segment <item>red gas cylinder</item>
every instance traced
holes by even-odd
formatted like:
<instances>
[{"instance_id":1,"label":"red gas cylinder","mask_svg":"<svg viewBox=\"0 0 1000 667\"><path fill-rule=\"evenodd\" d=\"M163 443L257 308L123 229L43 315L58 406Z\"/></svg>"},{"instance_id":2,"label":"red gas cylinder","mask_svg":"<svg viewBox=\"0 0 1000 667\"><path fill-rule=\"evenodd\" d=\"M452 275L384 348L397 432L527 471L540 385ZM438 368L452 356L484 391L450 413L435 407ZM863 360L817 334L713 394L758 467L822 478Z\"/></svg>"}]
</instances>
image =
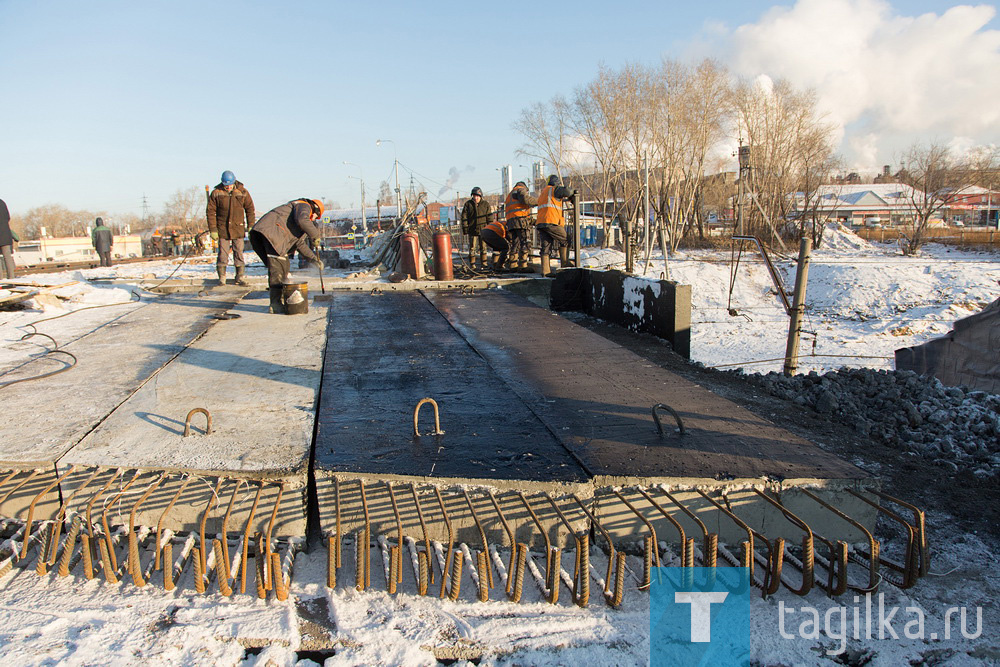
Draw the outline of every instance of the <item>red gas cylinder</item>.
<instances>
[{"instance_id":1,"label":"red gas cylinder","mask_svg":"<svg viewBox=\"0 0 1000 667\"><path fill-rule=\"evenodd\" d=\"M399 271L406 274L411 278L418 280L422 278L422 272L420 256L419 236L413 231L402 234L400 241L400 248Z\"/></svg>"},{"instance_id":2,"label":"red gas cylinder","mask_svg":"<svg viewBox=\"0 0 1000 667\"><path fill-rule=\"evenodd\" d=\"M434 272L436 280L441 281L445 281L452 280L454 276L453 271L453 267L451 241L451 237L450 233L443 231L439 231L433 234L433 252Z\"/></svg>"}]
</instances>

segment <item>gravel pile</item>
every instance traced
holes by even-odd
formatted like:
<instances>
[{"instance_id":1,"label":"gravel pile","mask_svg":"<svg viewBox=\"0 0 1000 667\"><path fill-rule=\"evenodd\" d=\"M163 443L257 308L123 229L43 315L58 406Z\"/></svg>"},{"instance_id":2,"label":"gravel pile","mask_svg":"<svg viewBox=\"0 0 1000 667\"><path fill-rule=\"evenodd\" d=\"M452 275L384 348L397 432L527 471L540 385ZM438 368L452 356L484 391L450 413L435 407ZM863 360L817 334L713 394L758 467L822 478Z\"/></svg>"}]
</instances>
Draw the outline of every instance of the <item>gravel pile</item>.
<instances>
[{"instance_id":1,"label":"gravel pile","mask_svg":"<svg viewBox=\"0 0 1000 667\"><path fill-rule=\"evenodd\" d=\"M939 380L909 371L889 371L866 369L842 369L820 375L814 372L789 378L777 373L747 376L769 393L812 409L835 422L850 425L862 436L898 449L914 453L952 471L966 469L981 477L1000 476L1000 395L958 387L946 387Z\"/></svg>"}]
</instances>

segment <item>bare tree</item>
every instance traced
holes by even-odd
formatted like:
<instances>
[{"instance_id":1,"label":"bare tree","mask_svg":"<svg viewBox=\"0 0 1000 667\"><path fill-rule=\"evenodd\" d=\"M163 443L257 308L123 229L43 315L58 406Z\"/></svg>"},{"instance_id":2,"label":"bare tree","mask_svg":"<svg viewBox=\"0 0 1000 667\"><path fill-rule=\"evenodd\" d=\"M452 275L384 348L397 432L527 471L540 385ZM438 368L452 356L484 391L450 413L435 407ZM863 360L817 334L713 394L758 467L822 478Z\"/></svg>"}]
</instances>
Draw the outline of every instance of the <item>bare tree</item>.
<instances>
[{"instance_id":1,"label":"bare tree","mask_svg":"<svg viewBox=\"0 0 1000 667\"><path fill-rule=\"evenodd\" d=\"M907 197L914 213L914 222L910 234L900 238L900 248L905 255L914 255L925 242L926 232L932 219L957 195L961 194L968 184L963 182L968 166L952 155L948 147L940 143L933 142L929 144L915 143L907 149L900 160L901 168L899 175L900 181L909 187Z\"/></svg>"},{"instance_id":2,"label":"bare tree","mask_svg":"<svg viewBox=\"0 0 1000 667\"><path fill-rule=\"evenodd\" d=\"M830 131L818 112L815 92L796 90L786 79L772 82L768 79L743 80L735 85L733 98L738 131L750 147L750 181L747 185L744 217L747 231L782 245L776 225L788 215L798 174L815 170L822 162L822 140ZM804 157L801 148L806 145L814 147ZM803 165L807 162L813 166L807 170Z\"/></svg>"},{"instance_id":3,"label":"bare tree","mask_svg":"<svg viewBox=\"0 0 1000 667\"><path fill-rule=\"evenodd\" d=\"M526 144L516 152L519 155L543 160L554 166L557 173L561 176L564 171L570 131L570 107L564 97L556 96L548 104L536 103L522 111L519 120L512 124L512 128L526 138Z\"/></svg>"},{"instance_id":4,"label":"bare tree","mask_svg":"<svg viewBox=\"0 0 1000 667\"><path fill-rule=\"evenodd\" d=\"M169 227L175 227L186 233L196 233L205 229L205 198L204 189L194 186L189 188L177 190L165 204L159 221L162 226Z\"/></svg>"}]
</instances>

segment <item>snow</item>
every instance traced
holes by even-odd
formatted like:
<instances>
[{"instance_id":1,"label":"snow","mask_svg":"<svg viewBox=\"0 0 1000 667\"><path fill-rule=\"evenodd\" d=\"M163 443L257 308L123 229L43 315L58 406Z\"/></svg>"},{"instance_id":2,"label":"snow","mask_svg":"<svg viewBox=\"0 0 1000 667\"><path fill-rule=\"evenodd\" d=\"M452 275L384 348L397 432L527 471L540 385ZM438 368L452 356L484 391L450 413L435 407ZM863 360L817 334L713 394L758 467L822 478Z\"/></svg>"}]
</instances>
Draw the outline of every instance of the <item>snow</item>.
<instances>
[{"instance_id":1,"label":"snow","mask_svg":"<svg viewBox=\"0 0 1000 667\"><path fill-rule=\"evenodd\" d=\"M637 592L630 576L623 610L609 610L593 581L590 605L585 610L574 606L565 587L558 605L546 604L530 574L525 577L525 600L518 606L504 601L500 581L489 603L477 603L468 569L458 602L418 597L408 574L398 595L390 597L379 584L381 553L372 551L374 591L359 593L343 580L332 592L325 587L325 550L298 554L289 601L260 601L248 595L196 595L189 581L168 594L156 583L143 588L51 574L39 579L33 570L15 569L0 580L0 663L22 665L150 664L315 665L299 658L301 624L295 603L325 606L327 621L336 628L337 653L326 665L398 664L427 666L436 662L429 646L441 641L486 648L480 665L642 665L648 660L648 595ZM813 256L808 289L803 354L801 366L803 372L850 366L892 368L892 351L945 334L955 320L976 312L999 295L1000 255L929 246L917 257L903 257L894 246L870 244L842 229L833 229ZM731 258L728 250L679 252L669 258L669 279L692 285L692 359L710 366L739 364L748 372L779 370L782 362L753 363L783 356L788 321L762 261L751 252L743 253L730 299ZM962 605L984 608L984 633L976 640L963 639L954 627L952 640L846 639L848 664L977 664L995 662L1000 654L994 642L999 613L994 603L1000 591L995 555L979 537L970 534L933 544L932 574L907 591L883 584L886 604L923 608L927 616L927 632L940 633L945 608ZM0 311L0 373L48 348L44 339L20 340L33 321L77 311L75 315L37 324L37 328L63 344L141 305L149 295L137 287L87 282L93 278L212 278L216 268L209 257L181 264L174 260L24 277L48 285L79 281L53 292L57 299L32 299L25 310ZM833 638L783 640L776 632L777 608L813 605L823 616L831 607L855 605L850 594L834 602L817 590L802 599L783 590L769 600L758 600L752 635L753 658L761 664L834 664L822 652L837 649ZM584 265L623 268L624 256L615 250L587 251ZM794 280L794 257L776 260L786 287ZM274 642L262 651L247 653L239 642L263 638ZM644 276L657 280L664 268L656 252ZM930 510L931 527L946 525L949 517ZM603 555L594 549L594 570L603 573ZM641 572L640 559L629 556L630 571ZM264 276L262 265L253 262L247 273ZM563 555L563 570L573 570L571 553ZM351 269L327 273L345 278ZM354 553L345 542L345 562Z\"/></svg>"}]
</instances>

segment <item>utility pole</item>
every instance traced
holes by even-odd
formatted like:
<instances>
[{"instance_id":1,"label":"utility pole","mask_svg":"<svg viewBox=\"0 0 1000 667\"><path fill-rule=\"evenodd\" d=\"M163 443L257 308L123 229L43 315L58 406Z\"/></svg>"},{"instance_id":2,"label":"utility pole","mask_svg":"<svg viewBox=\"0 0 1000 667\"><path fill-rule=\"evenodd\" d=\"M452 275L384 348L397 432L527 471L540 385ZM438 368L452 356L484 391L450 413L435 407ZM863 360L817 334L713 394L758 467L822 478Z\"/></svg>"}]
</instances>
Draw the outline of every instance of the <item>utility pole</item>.
<instances>
[{"instance_id":1,"label":"utility pole","mask_svg":"<svg viewBox=\"0 0 1000 667\"><path fill-rule=\"evenodd\" d=\"M798 349L802 316L805 305L805 297L812 242L811 238L808 234L801 237L800 250L793 296L793 305L791 313L786 347L785 360L783 372L786 376L794 375L798 366Z\"/></svg>"}]
</instances>

